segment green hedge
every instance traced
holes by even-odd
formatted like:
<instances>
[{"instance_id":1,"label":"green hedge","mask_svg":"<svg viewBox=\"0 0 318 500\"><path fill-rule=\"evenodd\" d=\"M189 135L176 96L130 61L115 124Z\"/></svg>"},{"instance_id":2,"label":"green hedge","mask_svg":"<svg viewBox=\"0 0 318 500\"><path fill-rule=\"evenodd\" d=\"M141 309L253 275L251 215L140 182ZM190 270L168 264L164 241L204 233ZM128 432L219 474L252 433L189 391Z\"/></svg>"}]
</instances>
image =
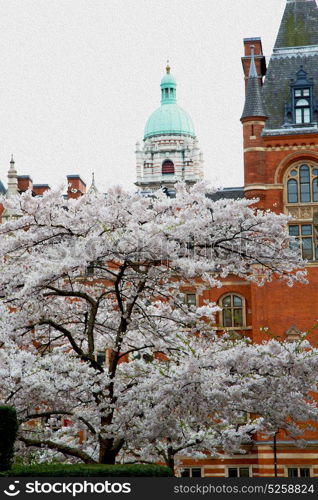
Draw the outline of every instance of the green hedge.
<instances>
[{"instance_id":1,"label":"green hedge","mask_svg":"<svg viewBox=\"0 0 318 500\"><path fill-rule=\"evenodd\" d=\"M15 408L8 406L0 406L0 471L5 471L9 469L13 458L14 450L14 445L18 428L18 424L17 419L16 412Z\"/></svg>"},{"instance_id":2,"label":"green hedge","mask_svg":"<svg viewBox=\"0 0 318 500\"><path fill-rule=\"evenodd\" d=\"M60 477L145 477L149 476L154 477L172 476L172 472L168 467L157 465L148 465L140 464L122 465L78 464L40 464L38 465L17 465L12 467L12 469L5 472L0 473L1 476L49 477L49 476Z\"/></svg>"}]
</instances>

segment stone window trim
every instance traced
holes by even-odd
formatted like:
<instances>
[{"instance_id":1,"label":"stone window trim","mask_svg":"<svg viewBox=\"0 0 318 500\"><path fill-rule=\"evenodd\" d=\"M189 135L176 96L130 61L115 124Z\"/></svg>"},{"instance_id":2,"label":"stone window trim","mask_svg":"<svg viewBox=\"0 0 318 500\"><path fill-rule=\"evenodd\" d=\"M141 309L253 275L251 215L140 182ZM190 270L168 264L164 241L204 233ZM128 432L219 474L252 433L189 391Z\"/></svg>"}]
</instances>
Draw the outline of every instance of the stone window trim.
<instances>
[{"instance_id":1,"label":"stone window trim","mask_svg":"<svg viewBox=\"0 0 318 500\"><path fill-rule=\"evenodd\" d=\"M294 207L307 205L311 206L318 205L318 162L308 159L300 159L289 166L285 173L283 182L284 186L284 205L288 207ZM295 197L289 196L294 194L290 187L296 184ZM306 171L304 167L309 167L308 176L306 179ZM308 196L306 196L308 192Z\"/></svg>"},{"instance_id":2,"label":"stone window trim","mask_svg":"<svg viewBox=\"0 0 318 500\"><path fill-rule=\"evenodd\" d=\"M241 330L246 328L246 300L244 296L237 292L225 292L218 300L218 304L222 309L219 314L220 324L221 329L236 330ZM235 314L237 310L241 310L241 315L239 312L238 314L241 318L240 325L235 325L235 322L239 319ZM241 306L235 301L235 297L241 300ZM228 318L226 318L225 313L225 309L229 310ZM229 299L230 299L228 307L224 299ZM226 324L230 318L231 316L231 324Z\"/></svg>"}]
</instances>

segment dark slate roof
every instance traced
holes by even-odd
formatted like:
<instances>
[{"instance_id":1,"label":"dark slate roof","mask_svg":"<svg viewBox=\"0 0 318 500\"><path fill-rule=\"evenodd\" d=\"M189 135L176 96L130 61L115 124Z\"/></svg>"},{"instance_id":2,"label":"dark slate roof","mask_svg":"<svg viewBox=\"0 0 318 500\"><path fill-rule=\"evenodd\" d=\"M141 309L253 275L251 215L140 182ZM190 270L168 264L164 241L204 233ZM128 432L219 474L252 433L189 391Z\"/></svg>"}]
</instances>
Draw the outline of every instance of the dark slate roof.
<instances>
[{"instance_id":1,"label":"dark slate roof","mask_svg":"<svg viewBox=\"0 0 318 500\"><path fill-rule=\"evenodd\" d=\"M253 77L248 79L247 89L246 94L245 103L241 119L249 117L265 117L266 113L263 106L261 88L260 83L258 77Z\"/></svg>"},{"instance_id":2,"label":"dark slate roof","mask_svg":"<svg viewBox=\"0 0 318 500\"><path fill-rule=\"evenodd\" d=\"M210 198L214 201L216 201L222 199L240 199L244 198L244 187L231 187L229 188L224 188L215 192L215 193L209 195L209 199Z\"/></svg>"},{"instance_id":3,"label":"dark slate roof","mask_svg":"<svg viewBox=\"0 0 318 500\"><path fill-rule=\"evenodd\" d=\"M249 72L247 87L244 109L241 118L242 119L249 117L265 117L266 115L263 105L262 99L261 86L261 82L258 76L255 63L254 54L254 46L251 46L252 53Z\"/></svg>"},{"instance_id":4,"label":"dark slate roof","mask_svg":"<svg viewBox=\"0 0 318 500\"><path fill-rule=\"evenodd\" d=\"M2 182L0 180L0 195L2 195L6 193L6 190Z\"/></svg>"},{"instance_id":5,"label":"dark slate roof","mask_svg":"<svg viewBox=\"0 0 318 500\"><path fill-rule=\"evenodd\" d=\"M288 101L290 96L290 87L291 79L296 79L296 74L302 65L309 78L313 78L314 84L313 91L315 99L318 100L318 47L316 54L307 53L289 56L282 54L273 55L270 61L262 91L264 105L267 113L268 119L265 125L266 129L277 129L283 126L285 119L285 105ZM317 23L317 31L318 29L318 21Z\"/></svg>"},{"instance_id":6,"label":"dark slate roof","mask_svg":"<svg viewBox=\"0 0 318 500\"><path fill-rule=\"evenodd\" d=\"M296 80L296 74L302 66L307 73L307 79L313 79L313 85L314 100L318 101L318 9L315 0L294 0L287 2L273 53L270 59L262 91L263 104L268 117L263 134L270 133L274 129L281 129L282 133L288 133L288 129L283 127L285 120L285 107L288 103L290 96L290 87L291 79ZM317 132L317 128L313 126L313 130Z\"/></svg>"},{"instance_id":7,"label":"dark slate roof","mask_svg":"<svg viewBox=\"0 0 318 500\"><path fill-rule=\"evenodd\" d=\"M318 45L318 31L317 27L318 15L318 10L315 0L292 0L287 2L277 38L274 48L303 46L314 45Z\"/></svg>"}]
</instances>

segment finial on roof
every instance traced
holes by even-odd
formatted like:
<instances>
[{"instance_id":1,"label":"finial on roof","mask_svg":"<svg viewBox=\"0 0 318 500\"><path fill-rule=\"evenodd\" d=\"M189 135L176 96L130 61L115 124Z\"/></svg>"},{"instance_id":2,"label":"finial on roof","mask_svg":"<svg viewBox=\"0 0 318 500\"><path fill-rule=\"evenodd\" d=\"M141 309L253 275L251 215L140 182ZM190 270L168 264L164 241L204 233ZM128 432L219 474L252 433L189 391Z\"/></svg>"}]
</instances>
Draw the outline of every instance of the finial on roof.
<instances>
[{"instance_id":1,"label":"finial on roof","mask_svg":"<svg viewBox=\"0 0 318 500\"><path fill-rule=\"evenodd\" d=\"M253 45L250 46L251 52L251 60L249 74L249 78L257 78L258 76L255 63L255 56L254 52L255 46Z\"/></svg>"},{"instance_id":2,"label":"finial on roof","mask_svg":"<svg viewBox=\"0 0 318 500\"><path fill-rule=\"evenodd\" d=\"M13 164L15 163L14 158L12 153L10 163Z\"/></svg>"},{"instance_id":3,"label":"finial on roof","mask_svg":"<svg viewBox=\"0 0 318 500\"><path fill-rule=\"evenodd\" d=\"M95 184L95 176L93 171L92 173L92 180L91 185L88 190L88 193L96 193L94 194L98 193L98 190Z\"/></svg>"},{"instance_id":4,"label":"finial on roof","mask_svg":"<svg viewBox=\"0 0 318 500\"><path fill-rule=\"evenodd\" d=\"M166 72L168 74L170 74L170 70L171 70L169 63L169 59L167 59Z\"/></svg>"}]
</instances>

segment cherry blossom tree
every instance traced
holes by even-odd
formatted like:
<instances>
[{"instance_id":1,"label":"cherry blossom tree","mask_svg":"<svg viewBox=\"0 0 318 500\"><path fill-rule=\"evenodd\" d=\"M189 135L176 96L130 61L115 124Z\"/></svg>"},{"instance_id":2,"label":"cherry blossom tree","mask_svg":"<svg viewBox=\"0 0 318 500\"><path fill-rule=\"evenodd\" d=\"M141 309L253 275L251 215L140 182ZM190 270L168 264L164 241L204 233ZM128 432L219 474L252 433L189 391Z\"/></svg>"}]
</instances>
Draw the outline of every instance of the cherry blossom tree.
<instances>
[{"instance_id":1,"label":"cherry blossom tree","mask_svg":"<svg viewBox=\"0 0 318 500\"><path fill-rule=\"evenodd\" d=\"M290 285L297 281L305 282L303 262L290 248L285 216L255 210L251 200L212 200L205 185L197 184L189 192L184 185L178 185L176 198L171 199L159 191L150 199L115 187L105 194L86 195L76 200L65 200L59 192L48 192L42 198L32 197L30 192L1 201L17 216L0 225L0 294L0 354L1 400L16 407L22 424L18 440L28 447L52 450L84 462L114 463L117 457L138 455L145 460L163 458L171 465L176 454L180 452L238 448L251 432L261 429L285 428L295 433L299 419L316 418L316 407L307 394L316 388L317 355L316 350L271 342L263 346L254 346L245 341L215 335L213 327L217 305L209 303L197 308L184 303L182 289L193 285L199 294L204 288L221 285L222 278L233 274L262 285L274 277L284 280ZM68 426L49 425L58 418L67 418ZM242 425L236 423L249 413L257 415ZM270 398L271 408L264 405L264 397ZM106 362L97 353L105 353Z\"/></svg>"}]
</instances>

